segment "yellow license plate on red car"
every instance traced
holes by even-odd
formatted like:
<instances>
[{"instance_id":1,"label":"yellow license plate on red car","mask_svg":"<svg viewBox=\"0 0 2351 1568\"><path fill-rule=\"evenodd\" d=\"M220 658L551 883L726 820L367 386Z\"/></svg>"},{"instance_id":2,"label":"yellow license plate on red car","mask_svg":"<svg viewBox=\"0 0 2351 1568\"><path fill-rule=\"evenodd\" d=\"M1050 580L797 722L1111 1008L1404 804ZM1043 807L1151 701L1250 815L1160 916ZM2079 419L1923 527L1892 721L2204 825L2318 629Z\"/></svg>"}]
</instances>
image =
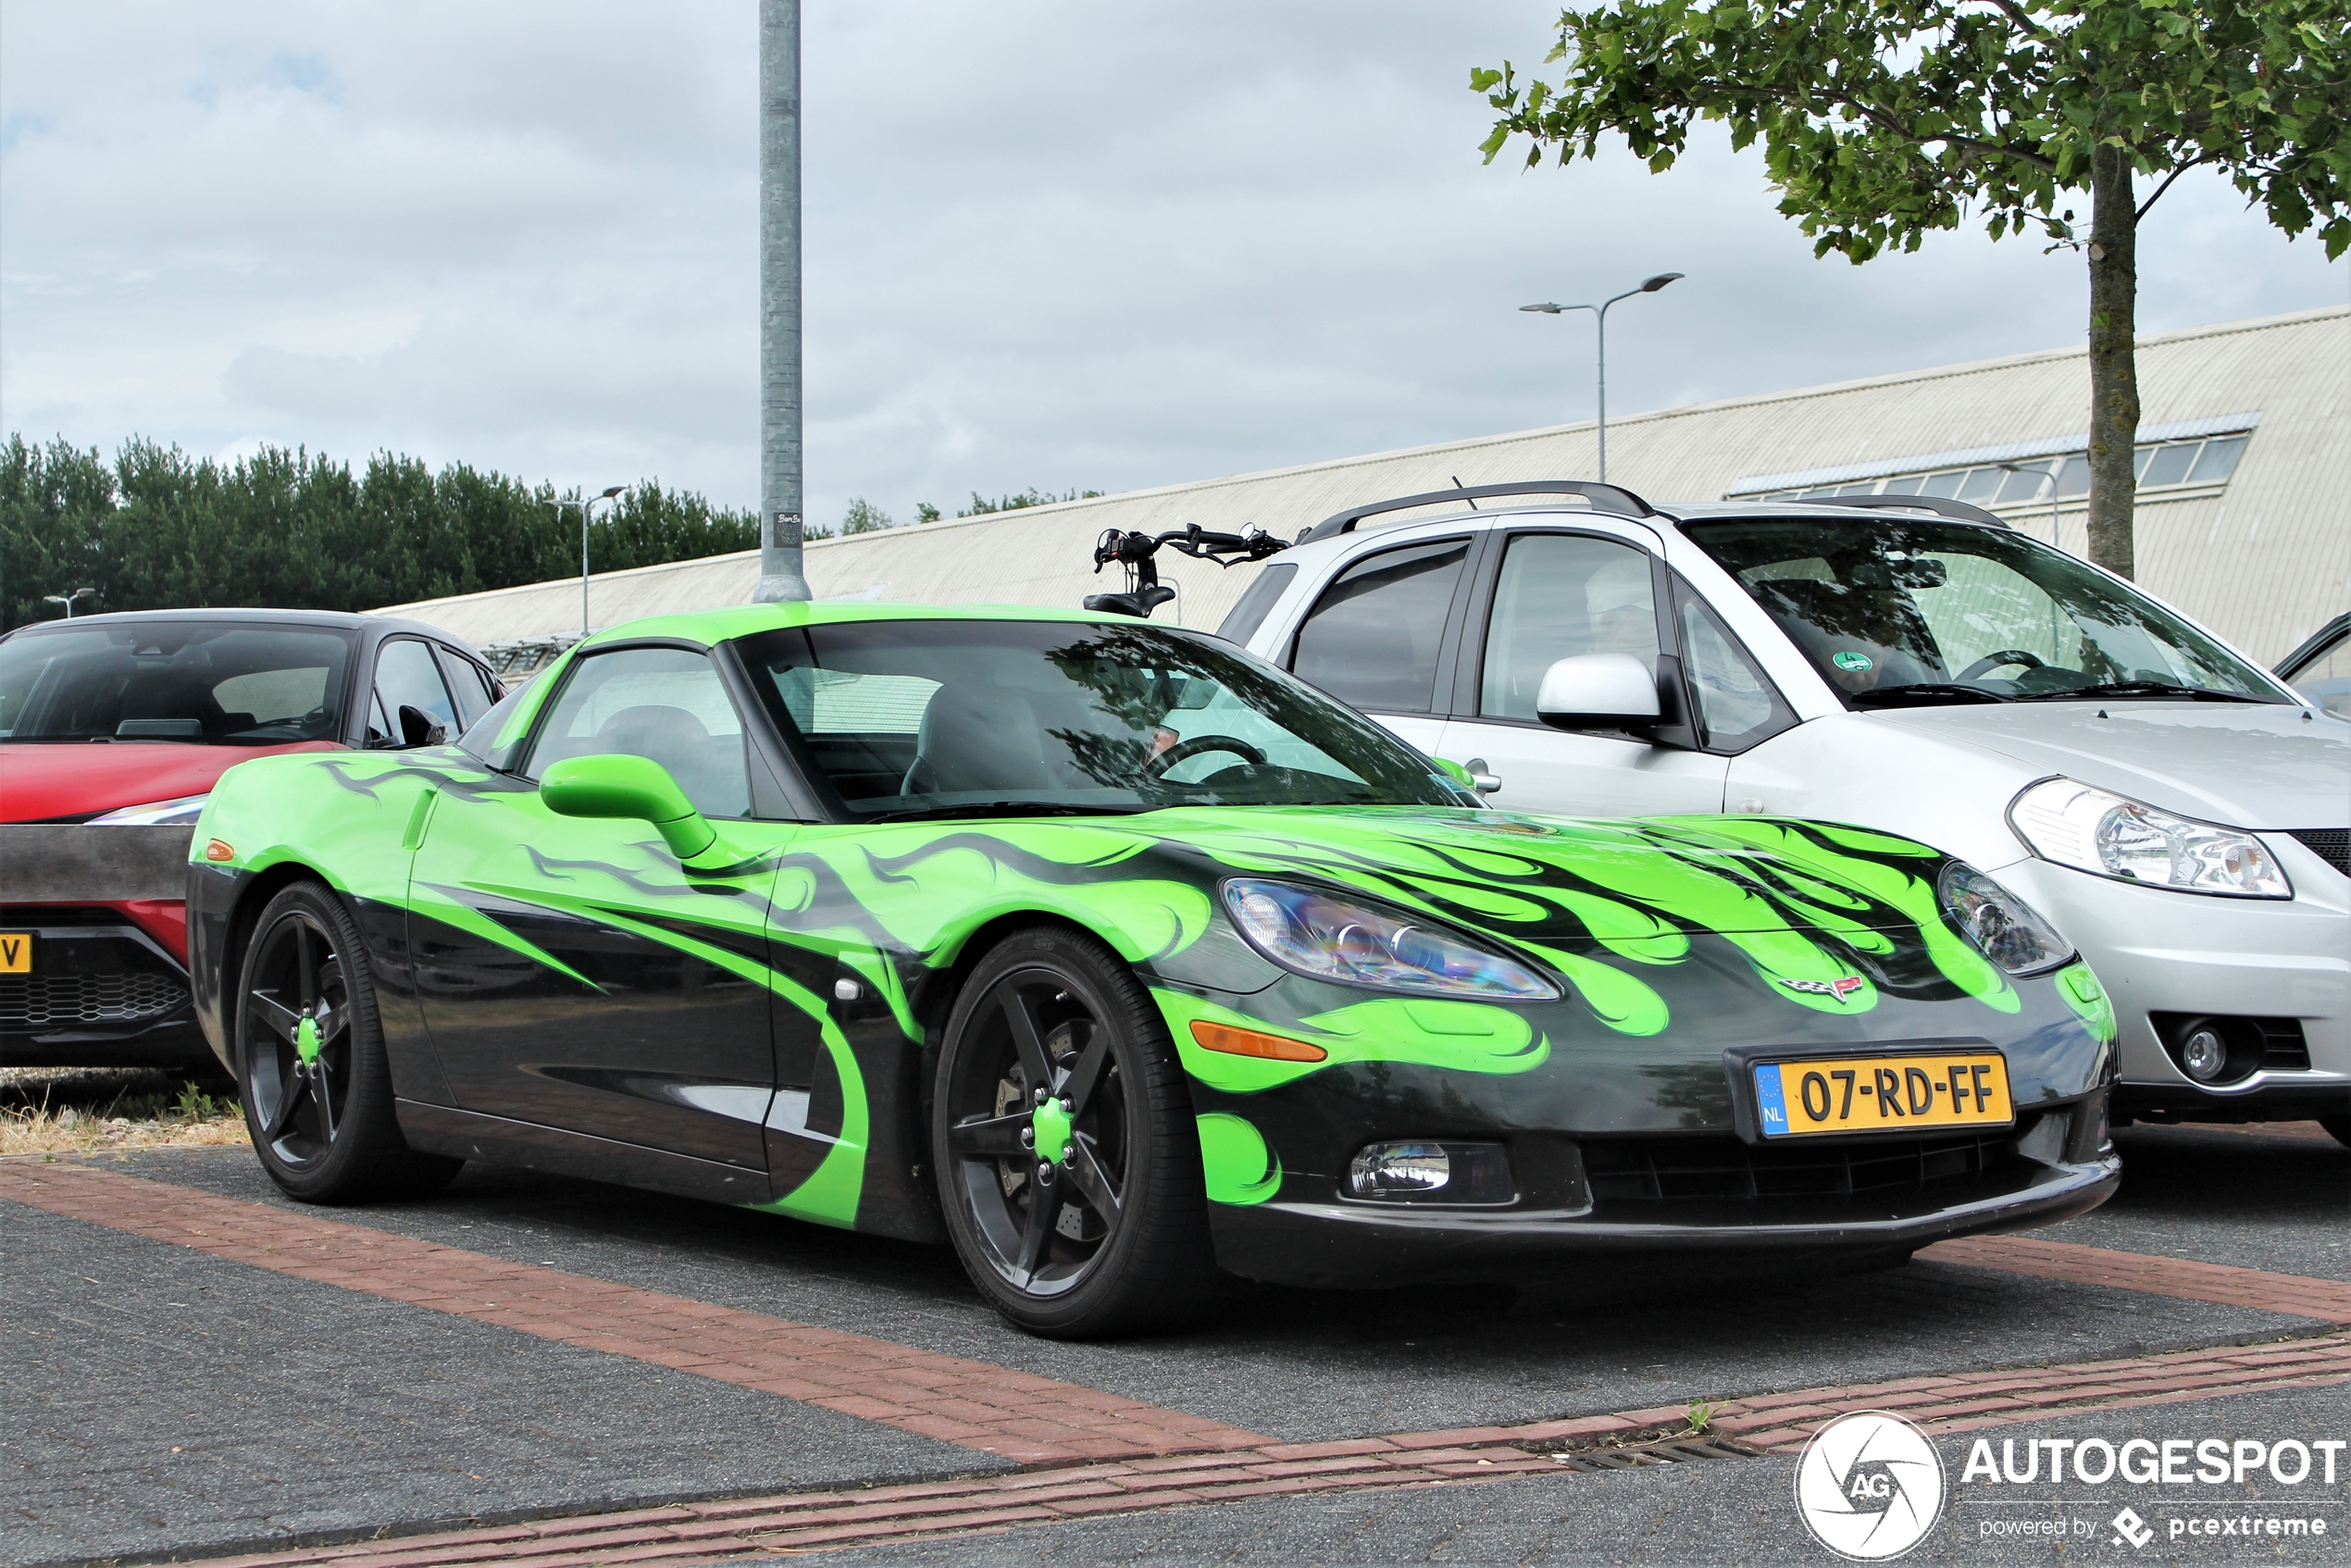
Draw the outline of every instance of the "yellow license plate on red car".
<instances>
[{"instance_id":1,"label":"yellow license plate on red car","mask_svg":"<svg viewBox=\"0 0 2351 1568\"><path fill-rule=\"evenodd\" d=\"M1811 1059L1755 1064L1752 1068L1760 1130L1767 1139L1824 1134L2007 1126L2015 1119L2004 1060L1996 1052Z\"/></svg>"},{"instance_id":2,"label":"yellow license plate on red car","mask_svg":"<svg viewBox=\"0 0 2351 1568\"><path fill-rule=\"evenodd\" d=\"M32 935L28 932L0 932L0 974L19 974L31 972Z\"/></svg>"}]
</instances>

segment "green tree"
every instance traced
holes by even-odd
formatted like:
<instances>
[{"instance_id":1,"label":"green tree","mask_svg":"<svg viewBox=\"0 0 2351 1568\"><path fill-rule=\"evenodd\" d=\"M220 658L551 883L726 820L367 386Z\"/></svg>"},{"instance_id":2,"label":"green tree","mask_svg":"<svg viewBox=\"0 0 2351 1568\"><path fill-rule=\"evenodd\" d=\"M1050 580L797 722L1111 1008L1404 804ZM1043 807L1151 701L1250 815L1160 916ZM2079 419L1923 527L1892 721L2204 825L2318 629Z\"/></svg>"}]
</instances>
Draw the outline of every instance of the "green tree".
<instances>
[{"instance_id":1,"label":"green tree","mask_svg":"<svg viewBox=\"0 0 2351 1568\"><path fill-rule=\"evenodd\" d=\"M578 512L556 509L557 490L455 464L436 472L416 458L379 453L361 470L299 449L270 448L226 465L133 437L112 460L60 441L36 447L13 433L0 448L0 629L56 614L42 596L88 585L99 591L76 607L82 613L186 606L256 606L354 610L566 577L578 569ZM648 479L595 519L590 540L592 567L604 571L756 547L757 519Z\"/></svg>"},{"instance_id":2,"label":"green tree","mask_svg":"<svg viewBox=\"0 0 2351 1568\"><path fill-rule=\"evenodd\" d=\"M2317 224L2331 260L2351 244L2351 15L2340 0L1807 0L1789 6L1757 0L1623 0L1562 15L1551 62L1567 62L1559 83L1517 80L1511 67L1472 70L1472 83L1501 114L1484 147L1489 163L1516 135L1530 137L1529 167L1555 147L1561 164L1596 155L1602 133L1616 133L1657 172L1673 164L1696 118L1724 121L1735 149L1762 141L1770 180L1822 255L1834 249L1858 263L1974 218L1996 238L2036 228L2053 245L2081 248L2089 272L2091 559L2127 577L2133 573L2133 448L2140 411L2134 359L2136 229L2157 199L2189 168L2217 168L2290 236ZM2077 191L2089 193L2086 236L2067 203Z\"/></svg>"},{"instance_id":3,"label":"green tree","mask_svg":"<svg viewBox=\"0 0 2351 1568\"><path fill-rule=\"evenodd\" d=\"M1097 490L1073 490L1059 495L1040 491L1033 486L1023 492L989 500L974 492L971 496L971 505L956 513L960 518L1100 497L1103 492Z\"/></svg>"},{"instance_id":4,"label":"green tree","mask_svg":"<svg viewBox=\"0 0 2351 1568\"><path fill-rule=\"evenodd\" d=\"M894 519L886 512L861 497L854 497L849 504L840 531L843 537L890 529L895 526Z\"/></svg>"}]
</instances>

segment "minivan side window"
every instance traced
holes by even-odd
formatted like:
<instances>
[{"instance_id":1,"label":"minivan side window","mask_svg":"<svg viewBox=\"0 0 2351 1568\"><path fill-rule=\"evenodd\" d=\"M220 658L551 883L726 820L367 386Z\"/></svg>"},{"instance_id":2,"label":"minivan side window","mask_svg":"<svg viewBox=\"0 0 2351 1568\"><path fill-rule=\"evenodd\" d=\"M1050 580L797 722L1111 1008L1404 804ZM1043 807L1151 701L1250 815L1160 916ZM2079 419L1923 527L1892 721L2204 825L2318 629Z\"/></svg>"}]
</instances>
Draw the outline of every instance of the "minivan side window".
<instances>
[{"instance_id":1,"label":"minivan side window","mask_svg":"<svg viewBox=\"0 0 2351 1568\"><path fill-rule=\"evenodd\" d=\"M1437 670L1449 609L1469 554L1470 541L1454 539L1377 553L1347 567L1325 591L1299 632L1292 666L1295 674L1341 701L1362 709L1400 713L1432 712Z\"/></svg>"},{"instance_id":2,"label":"minivan side window","mask_svg":"<svg viewBox=\"0 0 2351 1568\"><path fill-rule=\"evenodd\" d=\"M1679 584L1676 591L1684 668L1695 702L1700 744L1708 751L1735 753L1750 748L1795 724L1794 713L1713 610Z\"/></svg>"},{"instance_id":3,"label":"minivan side window","mask_svg":"<svg viewBox=\"0 0 2351 1568\"><path fill-rule=\"evenodd\" d=\"M1217 628L1217 636L1244 646L1259 628L1299 569L1295 563L1277 563L1263 566Z\"/></svg>"},{"instance_id":4,"label":"minivan side window","mask_svg":"<svg viewBox=\"0 0 2351 1568\"><path fill-rule=\"evenodd\" d=\"M1649 554L1631 545L1585 535L1529 533L1511 538L1499 570L1486 631L1479 711L1485 716L1534 721L1540 680L1552 663L1564 657L1602 653L1630 654L1655 671L1660 645Z\"/></svg>"}]
</instances>

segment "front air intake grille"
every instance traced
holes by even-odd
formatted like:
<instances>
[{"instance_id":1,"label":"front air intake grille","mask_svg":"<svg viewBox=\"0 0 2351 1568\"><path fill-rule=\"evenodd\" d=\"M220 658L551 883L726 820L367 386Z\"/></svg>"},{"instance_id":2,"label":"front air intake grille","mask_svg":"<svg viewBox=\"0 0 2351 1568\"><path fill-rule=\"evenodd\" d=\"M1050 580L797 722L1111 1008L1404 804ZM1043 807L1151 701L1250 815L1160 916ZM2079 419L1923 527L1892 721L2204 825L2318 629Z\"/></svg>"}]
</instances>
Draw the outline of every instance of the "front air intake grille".
<instances>
[{"instance_id":1,"label":"front air intake grille","mask_svg":"<svg viewBox=\"0 0 2351 1568\"><path fill-rule=\"evenodd\" d=\"M1586 1140L1580 1145L1593 1200L1599 1203L1693 1200L1767 1201L1911 1191L1977 1181L2007 1158L2013 1134L2005 1129L1996 1135L1957 1135L1901 1139L1751 1146L1735 1138L1709 1137Z\"/></svg>"},{"instance_id":2,"label":"front air intake grille","mask_svg":"<svg viewBox=\"0 0 2351 1568\"><path fill-rule=\"evenodd\" d=\"M110 973L78 975L0 977L0 1029L40 1029L83 1025L129 1022L163 1017L186 1005L190 995L185 986L167 976L144 973Z\"/></svg>"},{"instance_id":3,"label":"front air intake grille","mask_svg":"<svg viewBox=\"0 0 2351 1568\"><path fill-rule=\"evenodd\" d=\"M2351 828L2315 828L2311 829L2290 830L2289 835L2327 863L2339 873L2351 877Z\"/></svg>"}]
</instances>

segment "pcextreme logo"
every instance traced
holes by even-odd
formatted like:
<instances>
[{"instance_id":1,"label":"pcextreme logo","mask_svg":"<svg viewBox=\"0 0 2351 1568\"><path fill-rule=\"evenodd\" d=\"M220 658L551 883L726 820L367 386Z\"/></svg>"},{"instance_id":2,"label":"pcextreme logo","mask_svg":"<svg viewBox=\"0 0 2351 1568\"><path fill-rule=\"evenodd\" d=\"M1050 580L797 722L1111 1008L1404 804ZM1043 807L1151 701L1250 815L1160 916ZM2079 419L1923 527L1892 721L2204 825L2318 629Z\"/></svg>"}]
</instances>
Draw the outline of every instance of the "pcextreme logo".
<instances>
[{"instance_id":1,"label":"pcextreme logo","mask_svg":"<svg viewBox=\"0 0 2351 1568\"><path fill-rule=\"evenodd\" d=\"M1881 1562L1898 1558L1917 1545L1941 1518L1947 1483L1942 1461L1922 1431L1902 1417L1881 1412L1858 1412L1842 1416L1819 1428L1807 1446L1796 1470L1795 1497L1799 1514L1817 1541L1839 1556L1855 1562Z\"/></svg>"}]
</instances>

